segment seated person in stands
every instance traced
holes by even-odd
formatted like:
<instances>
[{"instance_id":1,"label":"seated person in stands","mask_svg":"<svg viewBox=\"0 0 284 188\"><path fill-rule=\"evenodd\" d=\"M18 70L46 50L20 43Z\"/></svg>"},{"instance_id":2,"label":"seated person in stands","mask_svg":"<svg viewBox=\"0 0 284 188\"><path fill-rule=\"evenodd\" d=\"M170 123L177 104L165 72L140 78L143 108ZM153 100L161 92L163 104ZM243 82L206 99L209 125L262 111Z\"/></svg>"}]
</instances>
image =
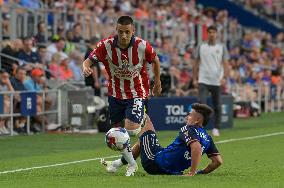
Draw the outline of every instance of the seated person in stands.
<instances>
[{"instance_id":1,"label":"seated person in stands","mask_svg":"<svg viewBox=\"0 0 284 188\"><path fill-rule=\"evenodd\" d=\"M59 79L62 81L69 81L74 79L74 75L72 71L69 66L70 60L68 56L66 54L62 53L61 54L61 62L59 68L60 75Z\"/></svg>"},{"instance_id":2,"label":"seated person in stands","mask_svg":"<svg viewBox=\"0 0 284 188\"><path fill-rule=\"evenodd\" d=\"M14 60L13 60L10 58L17 57L19 52L23 47L23 44L21 39L16 39L11 41L6 45L2 44L3 46L3 48L1 52L2 53L8 56L3 57L5 56L1 56L0 59L1 57L1 68L5 68L6 71L11 75L13 75L18 65L18 62Z\"/></svg>"},{"instance_id":3,"label":"seated person in stands","mask_svg":"<svg viewBox=\"0 0 284 188\"><path fill-rule=\"evenodd\" d=\"M9 75L6 71L2 70L0 70L0 92L3 92L14 91L14 88L13 88L11 83L9 79ZM0 135L3 134L10 134L10 130L9 123L10 122L8 117L2 118L0 116ZM10 104L11 106L10 99L10 95L8 94L0 94L4 97L2 97L3 103L3 107L2 109L4 114L9 114L10 112Z\"/></svg>"},{"instance_id":4,"label":"seated person in stands","mask_svg":"<svg viewBox=\"0 0 284 188\"><path fill-rule=\"evenodd\" d=\"M28 63L38 63L40 62L40 58L38 52L33 50L33 39L29 37L27 37L23 39L23 49L19 51L18 56L18 58L22 60L27 62Z\"/></svg>"},{"instance_id":5,"label":"seated person in stands","mask_svg":"<svg viewBox=\"0 0 284 188\"><path fill-rule=\"evenodd\" d=\"M10 80L13 87L15 91L26 91L26 89L24 85L24 82L26 78L26 69L21 66L16 69L16 71L15 76L11 77ZM15 121L15 123L14 127L16 132L18 132L22 133L26 132L25 128L26 118L24 117L16 117L14 123ZM14 96L14 113L20 113L20 95L16 94Z\"/></svg>"},{"instance_id":6,"label":"seated person in stands","mask_svg":"<svg viewBox=\"0 0 284 188\"><path fill-rule=\"evenodd\" d=\"M45 82L45 73L42 69L38 68L34 68L31 72L30 74L30 78L25 80L24 83L26 90L35 92L39 92L37 95L37 112L40 112L45 111L49 109L51 105L51 100L46 94L44 98L43 95L44 94L40 91L42 91L46 88L44 88ZM40 126L38 125L42 125L43 122L45 124L43 125L48 125L48 121L45 115L38 115L32 118L33 127L34 130L33 131L37 132L41 130ZM43 105L44 102L44 106Z\"/></svg>"}]
</instances>

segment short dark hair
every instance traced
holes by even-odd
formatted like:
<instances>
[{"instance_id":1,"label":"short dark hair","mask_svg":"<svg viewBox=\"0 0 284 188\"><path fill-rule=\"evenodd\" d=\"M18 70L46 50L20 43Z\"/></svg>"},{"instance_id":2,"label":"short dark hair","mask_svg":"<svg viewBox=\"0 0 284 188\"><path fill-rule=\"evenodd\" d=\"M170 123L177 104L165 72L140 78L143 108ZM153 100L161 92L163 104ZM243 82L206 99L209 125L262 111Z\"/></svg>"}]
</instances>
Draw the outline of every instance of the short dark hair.
<instances>
[{"instance_id":1,"label":"short dark hair","mask_svg":"<svg viewBox=\"0 0 284 188\"><path fill-rule=\"evenodd\" d=\"M38 31L39 29L41 25L41 24L45 24L45 22L44 21L40 21L40 23L39 21L37 25Z\"/></svg>"},{"instance_id":2,"label":"short dark hair","mask_svg":"<svg viewBox=\"0 0 284 188\"><path fill-rule=\"evenodd\" d=\"M79 26L82 27L80 23L78 22L74 24L73 29L74 29Z\"/></svg>"},{"instance_id":3,"label":"short dark hair","mask_svg":"<svg viewBox=\"0 0 284 188\"><path fill-rule=\"evenodd\" d=\"M19 66L18 68L17 66L16 73L17 73L22 70L26 71L27 70L23 67L25 66Z\"/></svg>"},{"instance_id":4,"label":"short dark hair","mask_svg":"<svg viewBox=\"0 0 284 188\"><path fill-rule=\"evenodd\" d=\"M117 24L125 25L129 25L129 24L133 25L134 24L133 19L129 16L122 16L117 20Z\"/></svg>"},{"instance_id":5,"label":"short dark hair","mask_svg":"<svg viewBox=\"0 0 284 188\"><path fill-rule=\"evenodd\" d=\"M46 45L42 44L38 45L38 50L41 49L46 49L47 48Z\"/></svg>"},{"instance_id":6,"label":"short dark hair","mask_svg":"<svg viewBox=\"0 0 284 188\"><path fill-rule=\"evenodd\" d=\"M23 43L24 42L28 40L32 40L34 38L30 36L26 36L22 38Z\"/></svg>"},{"instance_id":7,"label":"short dark hair","mask_svg":"<svg viewBox=\"0 0 284 188\"><path fill-rule=\"evenodd\" d=\"M195 110L195 111L203 116L203 121L202 126L205 127L208 123L210 119L212 112L213 114L213 109L207 105L206 104L194 103L191 106L191 108Z\"/></svg>"},{"instance_id":8,"label":"short dark hair","mask_svg":"<svg viewBox=\"0 0 284 188\"><path fill-rule=\"evenodd\" d=\"M215 30L217 33L217 27L214 25L212 25L207 28L207 32L209 32L211 30Z\"/></svg>"}]
</instances>

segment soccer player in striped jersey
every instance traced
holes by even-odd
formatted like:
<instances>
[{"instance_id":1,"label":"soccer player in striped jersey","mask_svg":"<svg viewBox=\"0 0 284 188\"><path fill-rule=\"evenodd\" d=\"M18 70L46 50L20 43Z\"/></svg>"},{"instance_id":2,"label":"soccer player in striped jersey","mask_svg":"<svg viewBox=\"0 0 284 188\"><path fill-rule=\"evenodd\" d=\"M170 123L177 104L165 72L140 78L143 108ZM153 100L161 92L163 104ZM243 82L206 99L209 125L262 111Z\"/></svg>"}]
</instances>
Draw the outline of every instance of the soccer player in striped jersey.
<instances>
[{"instance_id":1,"label":"soccer player in striped jersey","mask_svg":"<svg viewBox=\"0 0 284 188\"><path fill-rule=\"evenodd\" d=\"M149 96L150 86L149 76L147 72L147 63L151 63L153 68L154 78L154 85L151 93L155 96L160 95L162 88L161 89L160 72L160 63L156 53L150 43L134 35L134 26L133 19L128 16L121 16L117 22L116 28L117 34L109 37L98 42L97 46L89 56L83 63L82 67L84 76L92 74L91 66L99 62L103 63L108 74L108 96L109 108L110 122L113 127L119 127L124 120L124 126L130 135L137 135L141 130L141 125L145 117L144 112L144 108L145 102ZM123 163L128 163L127 171L125 175L128 176L134 175L137 169L137 164L133 157L130 146L121 151L124 158Z\"/></svg>"}]
</instances>

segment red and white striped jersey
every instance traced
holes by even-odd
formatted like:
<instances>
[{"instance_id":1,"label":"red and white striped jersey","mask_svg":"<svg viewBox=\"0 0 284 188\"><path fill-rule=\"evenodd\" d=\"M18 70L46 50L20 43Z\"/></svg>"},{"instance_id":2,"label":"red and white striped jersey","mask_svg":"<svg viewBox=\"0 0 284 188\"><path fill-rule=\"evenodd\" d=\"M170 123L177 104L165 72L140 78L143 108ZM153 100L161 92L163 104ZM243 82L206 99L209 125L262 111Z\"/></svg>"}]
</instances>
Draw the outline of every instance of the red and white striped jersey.
<instances>
[{"instance_id":1,"label":"red and white striped jersey","mask_svg":"<svg viewBox=\"0 0 284 188\"><path fill-rule=\"evenodd\" d=\"M150 88L149 76L147 72L147 63L151 63L155 59L156 53L150 43L142 39L135 36L132 37L129 47L126 49L120 49L118 46L118 36L112 36L108 38L101 40L93 51L88 58L94 63L102 62L104 65L109 77L108 84L108 95L120 99L126 99L141 98L145 99L148 97Z\"/></svg>"}]
</instances>

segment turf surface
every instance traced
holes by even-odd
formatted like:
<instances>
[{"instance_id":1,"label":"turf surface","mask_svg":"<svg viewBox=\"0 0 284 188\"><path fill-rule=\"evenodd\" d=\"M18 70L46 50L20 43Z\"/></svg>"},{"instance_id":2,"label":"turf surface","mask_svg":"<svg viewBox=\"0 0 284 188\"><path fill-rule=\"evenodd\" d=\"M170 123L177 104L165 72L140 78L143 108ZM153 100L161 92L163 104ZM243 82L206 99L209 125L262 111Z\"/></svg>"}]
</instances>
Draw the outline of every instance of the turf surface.
<instances>
[{"instance_id":1,"label":"turf surface","mask_svg":"<svg viewBox=\"0 0 284 188\"><path fill-rule=\"evenodd\" d=\"M284 134L268 137L216 144L222 154L224 161L224 165L210 175L199 175L194 177L174 176L153 176L146 174L141 165L135 177L124 177L125 168L121 169L117 174L107 174L97 158L116 155L120 154L112 151L105 146L103 134L89 135L45 135L22 136L8 137L0 137L0 188L13 187L58 187L62 188L79 187L93 187L97 188L106 187L143 187L168 188L189 187L193 188L202 187L218 188L222 187L229 188L242 188L247 187L251 188L274 187L280 188L284 187ZM222 130L222 135L214 142L236 138L240 138L267 134L279 132L284 132L284 113L275 113L271 114L265 114L258 118L247 119L243 120L235 120L233 129ZM1 172L23 168L56 164L87 159L93 158L95 160L78 163L30 170L11 173L1 174ZM158 132L158 136L160 143L164 146L168 145L175 137L178 131L168 131L164 132ZM204 155L200 169L208 163L208 159Z\"/></svg>"}]
</instances>

